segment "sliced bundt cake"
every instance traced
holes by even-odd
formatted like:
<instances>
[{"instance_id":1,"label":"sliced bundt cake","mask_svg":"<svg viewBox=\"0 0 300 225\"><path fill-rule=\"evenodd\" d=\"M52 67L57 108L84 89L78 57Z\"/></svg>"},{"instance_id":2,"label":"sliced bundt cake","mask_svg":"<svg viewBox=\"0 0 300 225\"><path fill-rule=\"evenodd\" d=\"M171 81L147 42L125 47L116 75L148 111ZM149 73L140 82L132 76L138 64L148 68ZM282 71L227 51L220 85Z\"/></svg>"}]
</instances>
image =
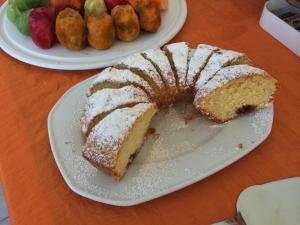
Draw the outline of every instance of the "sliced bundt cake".
<instances>
[{"instance_id":1,"label":"sliced bundt cake","mask_svg":"<svg viewBox=\"0 0 300 225\"><path fill-rule=\"evenodd\" d=\"M218 47L208 45L204 44L199 44L196 49L190 60L189 65L187 76L187 84L191 90L192 89L193 89L196 82L200 74L200 73L206 65L213 52L219 49Z\"/></svg>"},{"instance_id":2,"label":"sliced bundt cake","mask_svg":"<svg viewBox=\"0 0 300 225\"><path fill-rule=\"evenodd\" d=\"M93 165L97 168L100 169L114 177L116 180L120 180L126 172L128 166L140 149L142 145L151 120L154 115L158 110L156 104L141 104L143 103L133 106L135 107L118 109L108 115L93 128L85 144L82 149L82 155Z\"/></svg>"},{"instance_id":3,"label":"sliced bundt cake","mask_svg":"<svg viewBox=\"0 0 300 225\"><path fill-rule=\"evenodd\" d=\"M125 69L121 70L111 67L104 69L97 77L96 77L88 91L87 96L89 96L96 92L96 91L107 88L113 89L117 89L125 86L132 85L136 87L138 87L142 89L154 100L156 96L155 92L148 83L148 82L143 79L129 70Z\"/></svg>"},{"instance_id":4,"label":"sliced bundt cake","mask_svg":"<svg viewBox=\"0 0 300 225\"><path fill-rule=\"evenodd\" d=\"M229 50L216 50L212 55L206 65L204 69L201 71L197 81L195 85L195 89L198 90L209 80L222 68L228 66L238 64L248 64L251 62L250 61L244 53L237 52Z\"/></svg>"},{"instance_id":5,"label":"sliced bundt cake","mask_svg":"<svg viewBox=\"0 0 300 225\"><path fill-rule=\"evenodd\" d=\"M250 61L245 54L233 51L225 50L212 46L203 44L199 45L195 51L191 50L185 42L166 45L164 51L157 49L148 50L140 54L135 54L124 59L113 68L108 68L99 74L90 87L87 94L87 99L81 121L83 133L88 137L82 151L83 156L97 168L101 169L111 175L117 180L121 179L133 157L141 147L152 117L159 109L157 105L169 105L189 95L194 98L193 104L198 111L215 121L222 123L235 118L245 113L261 109L272 99L277 87L277 81L264 71L249 65Z\"/></svg>"},{"instance_id":6,"label":"sliced bundt cake","mask_svg":"<svg viewBox=\"0 0 300 225\"><path fill-rule=\"evenodd\" d=\"M176 79L179 91L179 92L184 93L184 92L186 88L186 77L188 65L189 48L187 43L185 42L178 42L180 43L175 43L167 45L164 48L165 53L169 60L172 69Z\"/></svg>"},{"instance_id":7,"label":"sliced bundt cake","mask_svg":"<svg viewBox=\"0 0 300 225\"><path fill-rule=\"evenodd\" d=\"M87 98L86 103L84 107L83 114L81 119L82 125L82 130L84 134L88 135L94 126L100 121L107 115L114 110L118 108L121 108L133 106L138 103L144 103L150 102L150 100L146 93L142 89L129 85L131 86L126 86L119 89L103 89L96 92Z\"/></svg>"},{"instance_id":8,"label":"sliced bundt cake","mask_svg":"<svg viewBox=\"0 0 300 225\"><path fill-rule=\"evenodd\" d=\"M140 54L136 52L136 54L131 55L120 61L115 67L119 69L128 69L132 72L139 76L146 81L147 81L156 93L156 101L159 102L163 102L167 93L166 92L166 88L163 81L153 65Z\"/></svg>"},{"instance_id":9,"label":"sliced bundt cake","mask_svg":"<svg viewBox=\"0 0 300 225\"><path fill-rule=\"evenodd\" d=\"M200 89L198 91L194 100L194 107L202 113L206 115L214 121L222 123L235 118L242 114L258 110L264 107L267 103L271 101L276 90L277 85L277 81L263 70L247 65L232 65L224 68L218 71L216 75Z\"/></svg>"},{"instance_id":10,"label":"sliced bundt cake","mask_svg":"<svg viewBox=\"0 0 300 225\"><path fill-rule=\"evenodd\" d=\"M151 49L142 53L143 56L152 63L160 75L165 84L168 93L167 95L170 100L170 101L174 100L178 93L175 76L172 70L171 66L167 57L161 49Z\"/></svg>"}]
</instances>

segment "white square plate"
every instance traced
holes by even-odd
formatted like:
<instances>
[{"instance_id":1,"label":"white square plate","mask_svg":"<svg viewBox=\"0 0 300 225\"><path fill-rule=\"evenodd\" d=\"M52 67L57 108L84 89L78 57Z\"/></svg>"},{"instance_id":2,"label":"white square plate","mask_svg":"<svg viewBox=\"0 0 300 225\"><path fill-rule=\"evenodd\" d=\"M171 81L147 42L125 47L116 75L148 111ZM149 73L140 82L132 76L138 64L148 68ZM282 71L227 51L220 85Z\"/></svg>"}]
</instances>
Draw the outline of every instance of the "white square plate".
<instances>
[{"instance_id":1,"label":"white square plate","mask_svg":"<svg viewBox=\"0 0 300 225\"><path fill-rule=\"evenodd\" d=\"M236 161L248 153L267 138L271 130L273 118L273 105L271 104L260 112L252 113L222 125L212 122L200 115L187 123L185 119L194 114L193 108L191 104L180 103L161 112L152 120L151 127L155 128L157 135L152 135L147 138L141 151L130 166L126 175L120 182L116 182L106 175L89 164L80 154L80 150L85 141L81 133L80 122L81 110L84 104L86 91L94 78L93 77L80 83L71 89L58 101L49 114L48 121L48 133L53 154L59 169L69 187L78 194L93 200L113 205L126 206L138 204L170 193L201 180Z\"/></svg>"}]
</instances>

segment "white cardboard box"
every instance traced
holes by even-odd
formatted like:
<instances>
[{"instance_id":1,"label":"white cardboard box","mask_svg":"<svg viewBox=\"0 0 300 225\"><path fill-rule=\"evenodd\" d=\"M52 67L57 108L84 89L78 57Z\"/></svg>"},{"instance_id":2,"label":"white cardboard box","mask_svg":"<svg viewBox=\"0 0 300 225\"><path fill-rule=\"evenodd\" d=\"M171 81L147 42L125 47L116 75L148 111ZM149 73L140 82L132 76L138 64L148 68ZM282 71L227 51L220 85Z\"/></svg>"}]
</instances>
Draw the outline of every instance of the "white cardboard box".
<instances>
[{"instance_id":1,"label":"white cardboard box","mask_svg":"<svg viewBox=\"0 0 300 225\"><path fill-rule=\"evenodd\" d=\"M294 28L281 19L276 15L273 12L279 9L287 7L292 7L284 0L271 0L266 2L260 19L260 26L266 31L292 51L299 57L300 57L300 32L298 31ZM299 10L296 7L295 10Z\"/></svg>"}]
</instances>

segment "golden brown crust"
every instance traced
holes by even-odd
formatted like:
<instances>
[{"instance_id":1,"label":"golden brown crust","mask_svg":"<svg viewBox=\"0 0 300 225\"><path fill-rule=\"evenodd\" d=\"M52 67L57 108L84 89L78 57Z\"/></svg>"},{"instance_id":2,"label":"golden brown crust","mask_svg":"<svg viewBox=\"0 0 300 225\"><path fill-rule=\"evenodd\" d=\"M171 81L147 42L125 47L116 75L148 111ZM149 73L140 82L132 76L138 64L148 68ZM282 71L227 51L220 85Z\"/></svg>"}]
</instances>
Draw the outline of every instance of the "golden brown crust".
<instances>
[{"instance_id":1,"label":"golden brown crust","mask_svg":"<svg viewBox=\"0 0 300 225\"><path fill-rule=\"evenodd\" d=\"M105 14L103 16L99 17L93 16L89 16L87 20L88 36L88 41L90 45L94 48L99 50L103 50L107 49L111 47L115 38L115 29L111 15Z\"/></svg>"},{"instance_id":2,"label":"golden brown crust","mask_svg":"<svg viewBox=\"0 0 300 225\"><path fill-rule=\"evenodd\" d=\"M88 137L88 136L92 130L94 126L98 124L103 118L115 110L118 109L126 108L136 106L134 105L140 104L135 102L133 103L127 103L123 105L121 105L109 111L105 112L104 112L98 115L94 118L92 120L88 126L88 131L87 129L86 137ZM142 103L144 102L139 102Z\"/></svg>"},{"instance_id":3,"label":"golden brown crust","mask_svg":"<svg viewBox=\"0 0 300 225\"><path fill-rule=\"evenodd\" d=\"M159 29L161 22L161 17L160 12L156 4L152 1L146 3L145 2L140 4L138 3L135 9L136 9L137 13L138 13L140 25L143 30L150 32L155 32Z\"/></svg>"},{"instance_id":4,"label":"golden brown crust","mask_svg":"<svg viewBox=\"0 0 300 225\"><path fill-rule=\"evenodd\" d=\"M65 47L72 50L80 50L84 48L86 43L86 25L84 20L78 11L74 10L70 8L66 8L59 13L56 20L56 24L55 28L56 34L57 37L59 42Z\"/></svg>"},{"instance_id":5,"label":"golden brown crust","mask_svg":"<svg viewBox=\"0 0 300 225\"><path fill-rule=\"evenodd\" d=\"M113 170L112 168L108 168L103 165L104 164L97 163L95 162L85 155L84 150L85 149L82 149L81 154L84 158L96 168L111 176L117 181L118 181L122 178L116 174Z\"/></svg>"},{"instance_id":6,"label":"golden brown crust","mask_svg":"<svg viewBox=\"0 0 300 225\"><path fill-rule=\"evenodd\" d=\"M167 90L160 95L162 95L161 99L162 97L164 104L169 104L175 101L176 99L177 91L177 87L175 86L170 86L162 74L164 72L162 71L161 71L158 65L157 65L150 59L144 54L142 54L143 57L151 63L159 74ZM173 74L168 74L168 76L173 76Z\"/></svg>"},{"instance_id":7,"label":"golden brown crust","mask_svg":"<svg viewBox=\"0 0 300 225\"><path fill-rule=\"evenodd\" d=\"M134 40L139 36L140 32L140 26L137 14L136 13L131 5L119 5L115 7L114 7L111 13L116 30L116 34L118 38L119 39L123 41L129 42Z\"/></svg>"},{"instance_id":8,"label":"golden brown crust","mask_svg":"<svg viewBox=\"0 0 300 225\"><path fill-rule=\"evenodd\" d=\"M153 89L155 93L155 96L151 96L153 97L151 99L158 104L161 105L161 102L163 102L163 97L161 96L165 96L164 92L163 91L156 83L151 77L147 76L146 72L138 69L136 68L131 68L123 64L118 64L114 67L117 69L127 69L131 71L133 73L137 75L142 78L149 83L149 84Z\"/></svg>"}]
</instances>

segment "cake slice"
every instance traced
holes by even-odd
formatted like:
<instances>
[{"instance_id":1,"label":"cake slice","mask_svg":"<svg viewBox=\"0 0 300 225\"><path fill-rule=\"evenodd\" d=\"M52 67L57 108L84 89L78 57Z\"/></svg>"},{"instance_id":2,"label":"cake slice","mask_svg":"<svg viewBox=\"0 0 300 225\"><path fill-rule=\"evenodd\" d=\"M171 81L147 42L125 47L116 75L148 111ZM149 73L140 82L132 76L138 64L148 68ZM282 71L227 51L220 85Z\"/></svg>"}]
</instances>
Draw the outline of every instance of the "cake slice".
<instances>
[{"instance_id":1,"label":"cake slice","mask_svg":"<svg viewBox=\"0 0 300 225\"><path fill-rule=\"evenodd\" d=\"M171 67L175 76L177 83L179 91L179 92L183 93L186 88L186 77L188 65L188 61L189 51L188 43L184 42L178 42L180 43L175 43L167 45L164 48L165 53L167 56L171 65Z\"/></svg>"},{"instance_id":2,"label":"cake slice","mask_svg":"<svg viewBox=\"0 0 300 225\"><path fill-rule=\"evenodd\" d=\"M212 55L208 61L204 68L200 73L199 77L195 85L195 89L197 90L201 89L203 85L215 75L221 68L232 65L241 64L249 64L250 60L248 59L244 53L228 50L216 50Z\"/></svg>"},{"instance_id":3,"label":"cake slice","mask_svg":"<svg viewBox=\"0 0 300 225\"><path fill-rule=\"evenodd\" d=\"M156 70L154 66L140 54L136 53L127 57L118 63L115 67L115 68L120 69L128 69L132 72L139 76L143 79L146 80L156 93L156 100L157 102L161 102L163 101L165 96L166 96L166 88L159 74Z\"/></svg>"},{"instance_id":4,"label":"cake slice","mask_svg":"<svg viewBox=\"0 0 300 225\"><path fill-rule=\"evenodd\" d=\"M171 101L175 99L177 95L177 89L175 76L172 70L171 66L167 57L162 50L158 48L159 49L151 49L144 52L142 54L147 60L151 62L156 69L160 75L167 89L167 91L168 97Z\"/></svg>"},{"instance_id":5,"label":"cake slice","mask_svg":"<svg viewBox=\"0 0 300 225\"><path fill-rule=\"evenodd\" d=\"M102 71L94 80L87 93L87 96L90 96L96 92L102 89L106 89L108 88L113 89L117 89L121 88L125 86L134 85L132 86L138 87L142 89L146 92L151 99L155 99L156 94L149 84L143 79L137 75L126 69L122 70L117 69L112 67L109 67Z\"/></svg>"},{"instance_id":6,"label":"cake slice","mask_svg":"<svg viewBox=\"0 0 300 225\"><path fill-rule=\"evenodd\" d=\"M224 68L218 71L215 76L200 89L198 91L194 99L194 105L198 111L206 115L214 121L222 123L235 118L243 114L261 109L269 102L271 101L277 88L277 81L273 78L265 71L248 65L232 65Z\"/></svg>"},{"instance_id":7,"label":"cake slice","mask_svg":"<svg viewBox=\"0 0 300 225\"><path fill-rule=\"evenodd\" d=\"M82 130L84 134L88 135L94 126L112 111L118 108L131 107L138 103L146 103L150 102L150 100L146 93L142 89L129 85L131 86L126 86L119 89L103 89L96 92L87 98L87 100L83 110L83 114L81 120L82 126Z\"/></svg>"},{"instance_id":8,"label":"cake slice","mask_svg":"<svg viewBox=\"0 0 300 225\"><path fill-rule=\"evenodd\" d=\"M111 175L114 179L119 180L123 177L129 165L142 146L146 134L152 118L158 110L156 104L140 103L131 108L124 108L115 110L107 116L94 127L87 139L86 143L82 149L82 155L95 167Z\"/></svg>"},{"instance_id":9,"label":"cake slice","mask_svg":"<svg viewBox=\"0 0 300 225\"><path fill-rule=\"evenodd\" d=\"M187 76L187 84L191 90L192 89L193 89L196 82L202 70L206 65L209 59L214 52L215 51L219 49L219 48L214 46L203 44L199 44L196 49L190 60L189 65Z\"/></svg>"}]
</instances>

